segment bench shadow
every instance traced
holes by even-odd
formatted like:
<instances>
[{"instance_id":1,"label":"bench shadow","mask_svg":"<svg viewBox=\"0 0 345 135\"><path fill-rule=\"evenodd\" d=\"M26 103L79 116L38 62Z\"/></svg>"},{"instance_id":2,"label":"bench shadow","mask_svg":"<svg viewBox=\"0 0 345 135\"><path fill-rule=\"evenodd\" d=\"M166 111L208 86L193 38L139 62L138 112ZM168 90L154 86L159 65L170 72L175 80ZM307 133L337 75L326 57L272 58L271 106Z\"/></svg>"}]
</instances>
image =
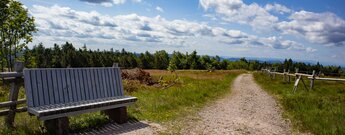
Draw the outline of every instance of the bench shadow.
<instances>
[{"instance_id":1,"label":"bench shadow","mask_svg":"<svg viewBox=\"0 0 345 135\"><path fill-rule=\"evenodd\" d=\"M91 129L87 130L77 133L73 133L72 135L97 135L114 134L121 134L144 128L149 127L149 125L145 123L141 122L138 120L134 118L130 118L127 123L122 124L118 124L115 122L111 122L101 127L95 129Z\"/></svg>"}]
</instances>

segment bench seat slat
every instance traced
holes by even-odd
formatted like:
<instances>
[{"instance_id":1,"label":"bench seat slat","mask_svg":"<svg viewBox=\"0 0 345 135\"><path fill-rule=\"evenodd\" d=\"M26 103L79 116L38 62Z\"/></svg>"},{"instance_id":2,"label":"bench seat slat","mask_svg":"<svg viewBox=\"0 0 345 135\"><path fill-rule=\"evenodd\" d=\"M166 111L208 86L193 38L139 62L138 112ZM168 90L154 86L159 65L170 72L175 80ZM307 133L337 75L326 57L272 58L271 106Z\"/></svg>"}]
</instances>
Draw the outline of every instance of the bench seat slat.
<instances>
[{"instance_id":1,"label":"bench seat slat","mask_svg":"<svg viewBox=\"0 0 345 135\"><path fill-rule=\"evenodd\" d=\"M33 114L39 117L42 117L51 115L55 115L63 113L67 113L76 111L80 111L89 109L98 108L106 106L116 105L121 104L130 103L134 103L137 99L138 98L127 96L123 96L119 97L114 97L87 101L75 102L64 104L47 105L43 106L30 108L28 111Z\"/></svg>"}]
</instances>

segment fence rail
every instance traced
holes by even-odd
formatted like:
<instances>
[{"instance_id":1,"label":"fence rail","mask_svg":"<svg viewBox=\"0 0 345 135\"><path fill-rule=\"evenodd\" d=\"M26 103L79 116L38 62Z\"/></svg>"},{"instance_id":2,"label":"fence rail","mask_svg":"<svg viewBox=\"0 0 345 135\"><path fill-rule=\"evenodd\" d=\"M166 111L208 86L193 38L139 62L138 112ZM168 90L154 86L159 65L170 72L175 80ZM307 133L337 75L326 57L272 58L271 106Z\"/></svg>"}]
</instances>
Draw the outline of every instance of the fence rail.
<instances>
[{"instance_id":1,"label":"fence rail","mask_svg":"<svg viewBox=\"0 0 345 135\"><path fill-rule=\"evenodd\" d=\"M345 79L341 78L326 78L320 77L316 75L315 70L312 71L312 74L300 73L299 72L297 68L295 71L295 73L290 73L290 71L286 72L285 68L284 71L282 73L278 72L277 73L275 68L272 72L271 70L273 69L262 69L261 71L267 74L273 79L275 79L275 76L278 75L283 75L283 80L286 81L290 82L291 81L291 77L292 75L295 79L294 87L293 89L294 93L296 91L300 81L304 84L305 88L308 89L305 83L304 82L303 77L305 77L308 79L310 79L310 83L309 90L311 90L314 88L314 84L315 80L330 81L334 81L345 82Z\"/></svg>"},{"instance_id":2,"label":"fence rail","mask_svg":"<svg viewBox=\"0 0 345 135\"><path fill-rule=\"evenodd\" d=\"M15 118L15 114L19 112L23 112L27 111L27 107L18 107L17 109L17 106L21 104L25 104L26 100L26 99L18 99L19 90L22 83L23 74L22 72L24 67L24 63L22 62L17 62L14 64L14 68L16 72L0 72L0 78L1 78L7 82L9 82L11 86L10 91L9 97L9 101L4 102L0 102L0 108L7 108L9 109L1 110L0 111L0 116L5 116L5 125L10 128L13 128L14 118Z\"/></svg>"}]
</instances>

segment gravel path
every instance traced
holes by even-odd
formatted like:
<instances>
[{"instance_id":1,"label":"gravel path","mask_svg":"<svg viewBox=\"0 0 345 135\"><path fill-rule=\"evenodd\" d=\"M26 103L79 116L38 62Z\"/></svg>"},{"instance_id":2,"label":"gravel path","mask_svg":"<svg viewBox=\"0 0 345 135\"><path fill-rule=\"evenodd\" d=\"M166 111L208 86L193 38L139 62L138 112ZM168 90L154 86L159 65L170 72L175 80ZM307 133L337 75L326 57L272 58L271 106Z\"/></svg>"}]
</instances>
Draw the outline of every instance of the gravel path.
<instances>
[{"instance_id":1,"label":"gravel path","mask_svg":"<svg viewBox=\"0 0 345 135\"><path fill-rule=\"evenodd\" d=\"M284 120L281 116L281 111L274 99L259 87L253 79L252 74L243 74L236 78L232 87L232 93L228 96L211 104L200 111L198 116L189 116L185 118L181 134L196 135L204 134L209 135L214 135L251 134L270 135L275 134L279 135L286 134L291 134L291 130L289 122ZM128 123L120 125L116 124L109 124L99 129L79 134L92 135L114 134L133 135L140 135L157 134L162 130L164 133L165 128L158 124L141 121L129 121Z\"/></svg>"},{"instance_id":2,"label":"gravel path","mask_svg":"<svg viewBox=\"0 0 345 135\"><path fill-rule=\"evenodd\" d=\"M234 82L232 87L232 91L231 95L223 99L217 101L209 106L204 108L199 114L201 120L187 124L186 128L182 130L182 134L205 134L210 135L217 134L221 135L226 134L261 134L265 135L272 134L291 134L291 130L289 122L283 119L281 115L281 111L274 99L259 87L254 80L252 74L243 74L238 77Z\"/></svg>"}]
</instances>

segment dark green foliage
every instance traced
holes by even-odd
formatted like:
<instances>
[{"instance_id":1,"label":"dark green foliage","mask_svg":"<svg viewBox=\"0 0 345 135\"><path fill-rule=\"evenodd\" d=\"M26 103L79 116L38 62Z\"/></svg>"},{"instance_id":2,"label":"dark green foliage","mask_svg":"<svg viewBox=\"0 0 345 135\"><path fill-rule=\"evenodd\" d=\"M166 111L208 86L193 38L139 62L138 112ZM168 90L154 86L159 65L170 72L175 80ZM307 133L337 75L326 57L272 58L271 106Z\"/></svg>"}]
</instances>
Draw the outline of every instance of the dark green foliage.
<instances>
[{"instance_id":1,"label":"dark green foliage","mask_svg":"<svg viewBox=\"0 0 345 135\"><path fill-rule=\"evenodd\" d=\"M276 68L281 72L285 69L294 72L295 68L299 68L299 72L311 74L314 69L318 73L320 71L326 75L343 75L344 71L340 67L334 66L323 66L318 63L315 65L306 64L301 62L294 62L290 59L280 63L273 63L273 64L265 62L261 63L259 61L247 60L244 57L236 61L223 60L218 56L198 55L196 50L189 54L174 51L170 56L165 50L157 51L152 54L148 51L139 54L128 52L123 49L121 51L112 49L108 50L88 50L85 45L77 50L71 43L66 42L60 46L55 44L53 48L45 48L43 44L41 43L31 49L25 48L23 51L23 55L26 67L56 68L69 67L103 67L105 66L110 67L114 63L119 63L119 67L130 68L135 68L137 67L145 69L168 69L172 71L179 69L187 69L216 70L230 70L235 69L258 70L269 67Z\"/></svg>"},{"instance_id":2,"label":"dark green foliage","mask_svg":"<svg viewBox=\"0 0 345 135\"><path fill-rule=\"evenodd\" d=\"M32 34L36 31L34 22L34 18L29 15L28 10L24 8L22 4L18 1L14 0L1 0L0 3L0 59L1 71L3 71L6 66L9 72L13 70L13 64L15 60L21 60L19 52L23 50L28 43L32 41Z\"/></svg>"}]
</instances>

